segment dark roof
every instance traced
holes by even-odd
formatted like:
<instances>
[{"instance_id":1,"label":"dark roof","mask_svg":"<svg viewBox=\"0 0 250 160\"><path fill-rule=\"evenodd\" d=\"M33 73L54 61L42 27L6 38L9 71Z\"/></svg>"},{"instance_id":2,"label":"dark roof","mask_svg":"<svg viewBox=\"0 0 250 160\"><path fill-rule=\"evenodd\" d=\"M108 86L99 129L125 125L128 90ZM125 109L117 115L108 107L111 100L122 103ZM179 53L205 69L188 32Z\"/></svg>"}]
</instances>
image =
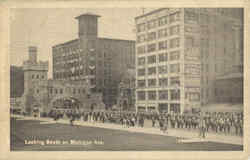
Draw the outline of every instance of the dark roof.
<instances>
[{"instance_id":1,"label":"dark roof","mask_svg":"<svg viewBox=\"0 0 250 160\"><path fill-rule=\"evenodd\" d=\"M88 16L97 17L97 18L102 16L88 12L83 14L82 14L74 18L77 19Z\"/></svg>"},{"instance_id":2,"label":"dark roof","mask_svg":"<svg viewBox=\"0 0 250 160\"><path fill-rule=\"evenodd\" d=\"M62 43L58 44L52 47L57 47L62 45L66 45L72 43L73 43L79 40L79 38L72 40Z\"/></svg>"},{"instance_id":3,"label":"dark roof","mask_svg":"<svg viewBox=\"0 0 250 160\"><path fill-rule=\"evenodd\" d=\"M154 10L145 14L143 14L139 16L135 17L135 19L136 19L146 16L150 15L163 10L165 9L169 9L167 8L161 8Z\"/></svg>"}]
</instances>

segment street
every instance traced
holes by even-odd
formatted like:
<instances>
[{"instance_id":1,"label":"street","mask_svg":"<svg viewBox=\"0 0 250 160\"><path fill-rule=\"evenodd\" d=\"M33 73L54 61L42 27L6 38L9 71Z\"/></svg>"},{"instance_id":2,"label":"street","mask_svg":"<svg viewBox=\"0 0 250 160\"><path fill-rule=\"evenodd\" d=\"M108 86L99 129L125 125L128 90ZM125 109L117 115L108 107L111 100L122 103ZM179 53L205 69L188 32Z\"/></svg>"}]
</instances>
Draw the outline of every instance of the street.
<instances>
[{"instance_id":1,"label":"street","mask_svg":"<svg viewBox=\"0 0 250 160\"><path fill-rule=\"evenodd\" d=\"M38 120L24 120L15 118L11 118L11 150L16 151L20 150L27 151L122 151L150 151L148 150L156 151L172 151L176 150L181 151L191 150L200 151L204 150L211 151L243 150L243 146L239 145L211 142L206 142L182 143L178 143L176 137L130 132L126 131L100 128L85 126L71 126L68 124L51 123L47 122L42 122Z\"/></svg>"}]
</instances>

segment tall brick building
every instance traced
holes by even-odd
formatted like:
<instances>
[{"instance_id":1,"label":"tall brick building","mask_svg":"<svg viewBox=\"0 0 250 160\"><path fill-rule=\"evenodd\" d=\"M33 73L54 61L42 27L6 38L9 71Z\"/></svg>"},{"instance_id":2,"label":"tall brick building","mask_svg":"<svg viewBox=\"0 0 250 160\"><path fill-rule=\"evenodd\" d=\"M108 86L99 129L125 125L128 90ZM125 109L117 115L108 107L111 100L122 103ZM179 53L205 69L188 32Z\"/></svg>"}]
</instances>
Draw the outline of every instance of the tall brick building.
<instances>
[{"instance_id":1,"label":"tall brick building","mask_svg":"<svg viewBox=\"0 0 250 160\"><path fill-rule=\"evenodd\" d=\"M243 67L243 9L236 8L162 8L134 18L137 27L136 56L136 77L137 81L136 98L136 106L137 110L144 110L148 111L153 110L172 112L183 112L187 110L194 110L199 107L210 103L216 103L218 100L218 91L220 88L221 79L233 76L225 76L237 73L242 73ZM237 87L239 91L243 95L242 85ZM227 92L224 92L226 97L238 96L236 95L226 96ZM228 98L219 98L224 102ZM223 87L230 88L230 84ZM240 81L243 83L242 75Z\"/></svg>"},{"instance_id":2,"label":"tall brick building","mask_svg":"<svg viewBox=\"0 0 250 160\"><path fill-rule=\"evenodd\" d=\"M135 62L135 42L130 40L112 39L106 38L102 38L98 37L98 19L100 16L88 13L75 17L78 21L79 26L78 37L77 39L53 46L52 50L53 54L53 79L59 79L72 80L89 81L91 86L92 90L96 92L101 92L103 95L103 100L107 108L116 103L117 91L117 87L121 80L121 76L129 67L134 66Z\"/></svg>"}]
</instances>

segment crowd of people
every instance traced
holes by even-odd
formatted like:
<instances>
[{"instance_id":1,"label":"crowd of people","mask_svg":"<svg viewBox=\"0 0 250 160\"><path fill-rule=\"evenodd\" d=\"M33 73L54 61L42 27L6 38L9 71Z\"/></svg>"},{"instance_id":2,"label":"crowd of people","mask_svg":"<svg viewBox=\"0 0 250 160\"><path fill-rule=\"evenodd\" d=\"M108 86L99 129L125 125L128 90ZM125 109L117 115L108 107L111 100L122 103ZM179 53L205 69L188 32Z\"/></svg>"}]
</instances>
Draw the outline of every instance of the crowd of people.
<instances>
[{"instance_id":1,"label":"crowd of people","mask_svg":"<svg viewBox=\"0 0 250 160\"><path fill-rule=\"evenodd\" d=\"M214 112L212 113L208 112L203 114L199 113L193 114L176 114L160 113L162 114L154 113L149 114L143 113L126 112L102 111L86 111L82 112L72 111L68 112L56 111L55 110L48 114L49 116L54 118L55 121L61 118L66 118L70 119L71 125L76 120L80 120L82 121L96 123L96 122L103 123L111 123L120 124L126 127L133 127L137 126L140 127L144 127L144 121L151 121L152 127L159 128L163 133L167 132L168 128L180 129L195 130L200 130L204 135L204 132L211 132L229 134L233 134L241 136L243 135L243 113L232 113Z\"/></svg>"}]
</instances>

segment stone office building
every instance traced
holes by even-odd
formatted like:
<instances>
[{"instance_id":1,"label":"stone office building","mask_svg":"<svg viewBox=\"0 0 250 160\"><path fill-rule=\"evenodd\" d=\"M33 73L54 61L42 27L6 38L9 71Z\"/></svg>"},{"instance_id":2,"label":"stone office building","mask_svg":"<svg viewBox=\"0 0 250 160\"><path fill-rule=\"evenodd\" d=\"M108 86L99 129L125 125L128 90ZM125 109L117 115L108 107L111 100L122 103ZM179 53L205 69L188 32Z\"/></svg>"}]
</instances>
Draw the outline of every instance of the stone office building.
<instances>
[{"instance_id":1,"label":"stone office building","mask_svg":"<svg viewBox=\"0 0 250 160\"><path fill-rule=\"evenodd\" d=\"M70 111L75 109L80 110L104 110L105 107L102 101L102 95L100 94L91 92L88 82L65 80L58 80L48 79L48 61L37 61L37 47L31 46L29 49L29 59L23 63L24 81L24 92L21 98L20 97L22 111L27 113L31 115L35 109L41 113L48 113L54 109L58 109L62 111Z\"/></svg>"},{"instance_id":2,"label":"stone office building","mask_svg":"<svg viewBox=\"0 0 250 160\"><path fill-rule=\"evenodd\" d=\"M133 67L135 63L135 41L127 40L106 38L102 38L98 37L98 19L100 16L89 13L87 13L76 17L79 24L78 38L74 40L53 46L52 50L53 54L53 78L59 80L73 80L88 81L92 90L103 94L103 101L106 105L107 108L115 104L116 104L118 92L118 86L121 80L121 76L129 67Z\"/></svg>"},{"instance_id":3,"label":"stone office building","mask_svg":"<svg viewBox=\"0 0 250 160\"><path fill-rule=\"evenodd\" d=\"M216 95L219 88L218 84L219 77L235 72L242 73L243 59L243 9L237 8L161 8L134 18L137 27L136 54L136 105L137 111L161 111L182 113L187 111L194 110L204 105L217 102ZM229 84L226 88L231 87Z\"/></svg>"}]
</instances>

